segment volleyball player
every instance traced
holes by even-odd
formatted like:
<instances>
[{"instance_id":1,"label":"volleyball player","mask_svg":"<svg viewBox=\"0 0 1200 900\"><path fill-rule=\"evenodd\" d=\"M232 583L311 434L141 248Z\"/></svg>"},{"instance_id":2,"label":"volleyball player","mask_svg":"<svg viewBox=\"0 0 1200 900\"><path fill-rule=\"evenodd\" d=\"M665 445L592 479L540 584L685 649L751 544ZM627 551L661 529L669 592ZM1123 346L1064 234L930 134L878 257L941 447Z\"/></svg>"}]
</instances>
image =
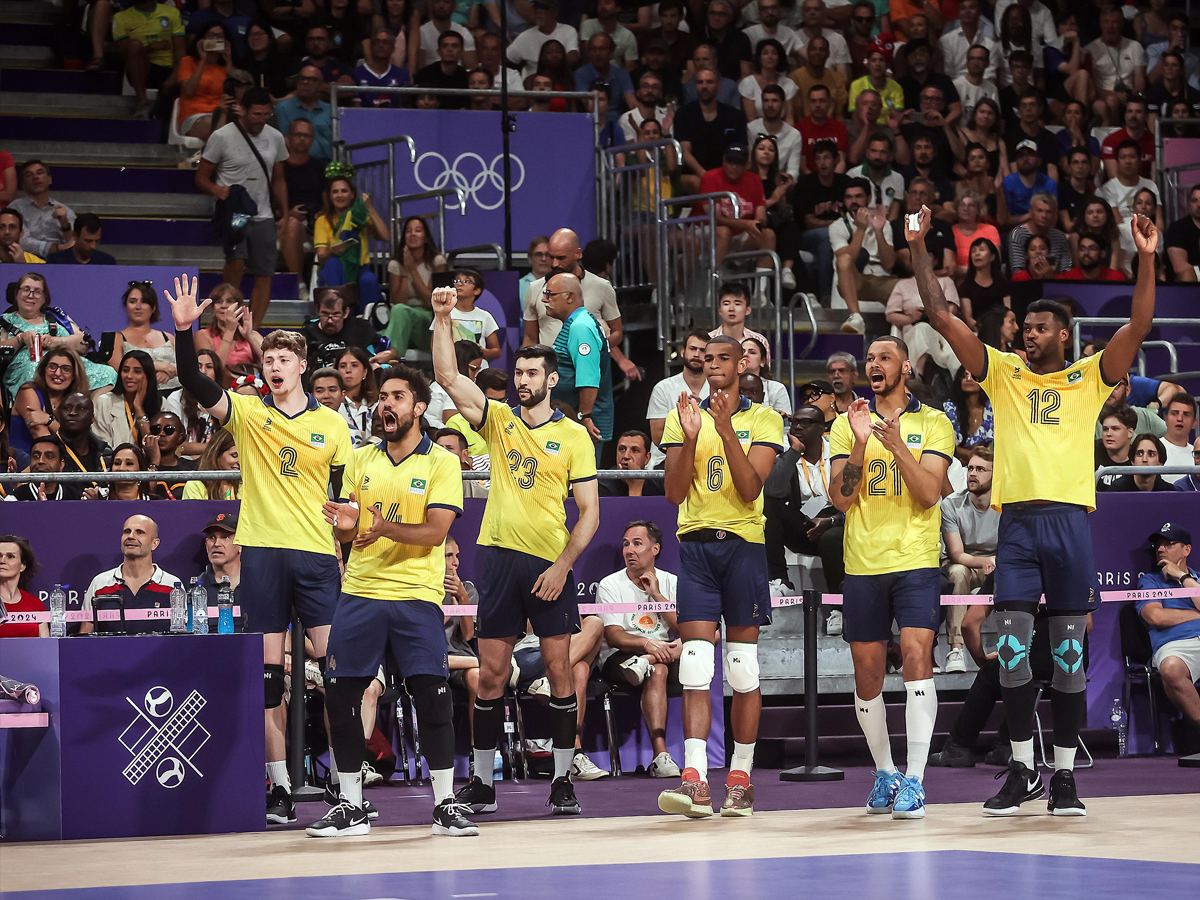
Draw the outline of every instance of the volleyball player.
<instances>
[{"instance_id":1,"label":"volleyball player","mask_svg":"<svg viewBox=\"0 0 1200 900\"><path fill-rule=\"evenodd\" d=\"M577 704L570 665L570 638L580 625L572 567L593 536L600 521L594 447L586 429L550 406L550 391L558 381L557 359L552 348L536 345L519 349L515 355L514 378L519 405L511 409L500 401L487 400L477 385L458 371L454 349L454 325L450 316L457 300L453 287L433 291L434 320L432 346L436 380L448 394L459 414L488 442L491 483L479 536L481 570L477 572L480 674L474 719L474 776L457 796L476 813L497 810L492 768L503 719L502 691L510 676L512 651L530 621L537 637L551 691L550 710L554 775L548 804L556 814L578 814L581 810L569 776L575 749ZM577 525L568 533L564 503L572 488L579 513Z\"/></svg>"},{"instance_id":2,"label":"volleyball player","mask_svg":"<svg viewBox=\"0 0 1200 900\"><path fill-rule=\"evenodd\" d=\"M986 391L994 411L995 452L992 505L1001 510L995 576L995 602L1001 685L1013 752L1008 778L998 794L984 803L984 815L1015 815L1022 803L1045 796L1046 789L1035 769L1032 730L1037 689L1032 680L1029 651L1038 599L1045 595L1054 665L1051 692L1054 726L1054 772L1049 789L1048 810L1056 816L1084 816L1087 810L1078 797L1073 771L1079 731L1086 712L1086 679L1082 663L1086 637L1086 615L1098 605L1096 570L1086 514L1095 508L1093 432L1096 418L1106 399L1129 370L1153 324L1157 230L1151 220L1137 215L1130 223L1139 258L1129 321L1114 334L1103 351L1068 364L1064 355L1071 336L1069 312L1057 301L1042 299L1029 304L1022 327L1026 360L985 345L949 309L924 244L932 214L923 206L917 230L906 229L919 290L929 322L946 339L965 368Z\"/></svg>"},{"instance_id":3,"label":"volleyball player","mask_svg":"<svg viewBox=\"0 0 1200 900\"><path fill-rule=\"evenodd\" d=\"M340 802L306 831L313 838L367 834L371 826L362 796L363 732L361 709L363 695L388 653L395 662L415 706L420 725L421 749L429 766L435 801L433 834L456 836L477 835L479 829L464 816L470 810L455 800L453 787L454 737L447 651L441 606L444 595L445 564L444 543L451 524L462 512L463 494L460 460L421 434L420 419L430 400L430 386L421 372L402 364L380 371L379 415L385 443L356 449L346 479L350 502L327 501L322 508L340 543L354 542L329 636L325 691L331 738L339 771Z\"/></svg>"},{"instance_id":4,"label":"volleyball player","mask_svg":"<svg viewBox=\"0 0 1200 900\"><path fill-rule=\"evenodd\" d=\"M875 782L865 805L869 814L891 814L893 818L924 818L925 793L922 781L938 708L930 656L940 620L940 490L955 447L955 432L945 413L922 404L906 390L905 381L912 371L907 346L898 337L880 337L869 346L865 364L873 400L856 399L834 422L830 435L831 503L846 516L844 547L846 575L843 585L844 638L851 646L855 678L855 709L876 766ZM882 691L893 619L899 624L906 697L907 763L904 777L893 764Z\"/></svg>"},{"instance_id":5,"label":"volleyball player","mask_svg":"<svg viewBox=\"0 0 1200 900\"><path fill-rule=\"evenodd\" d=\"M735 742L721 812L722 816L751 816L755 792L750 779L761 708L757 646L760 625L770 623L770 595L766 561L762 489L777 455L783 448L783 421L776 411L739 396L738 379L746 364L740 342L728 336L710 337L704 352L704 369L711 393L699 404L684 391L666 417L661 445L666 454L665 494L679 509L680 572L677 589L678 626L683 645L678 674L682 687L685 758L680 787L659 793L660 810L695 818L714 814L707 776L707 736L711 727L710 686L715 673L715 638L720 621L725 621L724 674L733 690L732 729Z\"/></svg>"},{"instance_id":6,"label":"volleyball player","mask_svg":"<svg viewBox=\"0 0 1200 900\"><path fill-rule=\"evenodd\" d=\"M181 385L233 436L237 444L242 475L241 502L236 540L242 549L242 585L247 629L263 633L267 771L272 786L267 803L267 819L278 824L296 821L287 768L282 718L276 715L284 694L283 647L294 606L322 664L340 585L339 556L332 532L320 511L332 484L335 496L340 492L343 472L351 457L352 444L346 420L305 393L300 380L308 362L304 337L278 329L263 339L263 376L271 392L264 398L226 391L200 372L191 327L212 300L197 301L197 282L184 275L175 281L175 297L165 291L175 321L177 366Z\"/></svg>"}]
</instances>

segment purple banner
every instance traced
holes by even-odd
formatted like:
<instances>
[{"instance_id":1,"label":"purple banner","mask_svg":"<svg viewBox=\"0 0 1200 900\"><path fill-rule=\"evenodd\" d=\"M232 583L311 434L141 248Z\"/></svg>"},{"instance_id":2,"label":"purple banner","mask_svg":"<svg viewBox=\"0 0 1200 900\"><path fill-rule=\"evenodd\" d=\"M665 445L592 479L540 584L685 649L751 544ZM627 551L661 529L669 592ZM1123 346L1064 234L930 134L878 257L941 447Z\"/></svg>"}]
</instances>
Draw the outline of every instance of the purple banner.
<instances>
[{"instance_id":1,"label":"purple banner","mask_svg":"<svg viewBox=\"0 0 1200 900\"><path fill-rule=\"evenodd\" d=\"M120 300L130 281L151 281L159 293L162 318L157 327L170 330L170 309L162 294L164 290L174 291L174 279L185 273L194 279L199 274L196 267L69 265L26 265L0 264L0 284L5 285L34 270L46 278L51 294L51 303L68 314L99 343L101 332L118 331L129 325Z\"/></svg>"},{"instance_id":2,"label":"purple banner","mask_svg":"<svg viewBox=\"0 0 1200 900\"><path fill-rule=\"evenodd\" d=\"M43 709L50 714L52 728L34 748L5 744L4 835L19 839L83 839L264 830L263 797L262 639L249 635L123 637L7 640L4 647L5 675L42 687Z\"/></svg>"},{"instance_id":3,"label":"purple banner","mask_svg":"<svg viewBox=\"0 0 1200 900\"><path fill-rule=\"evenodd\" d=\"M406 134L414 139L418 159L415 166L400 146L396 166L396 195L413 194L446 187L462 189L467 194L466 215L460 215L457 199L447 201L446 248L504 242L502 134L500 112L369 109L340 110L340 136L348 145ZM516 126L510 136L513 252L524 252L531 238L564 227L575 229L584 244L596 233L595 141L592 117L586 114L519 112L512 116ZM355 163L384 159L382 148L370 148L354 153ZM433 201L414 201L412 212L427 212Z\"/></svg>"}]
</instances>

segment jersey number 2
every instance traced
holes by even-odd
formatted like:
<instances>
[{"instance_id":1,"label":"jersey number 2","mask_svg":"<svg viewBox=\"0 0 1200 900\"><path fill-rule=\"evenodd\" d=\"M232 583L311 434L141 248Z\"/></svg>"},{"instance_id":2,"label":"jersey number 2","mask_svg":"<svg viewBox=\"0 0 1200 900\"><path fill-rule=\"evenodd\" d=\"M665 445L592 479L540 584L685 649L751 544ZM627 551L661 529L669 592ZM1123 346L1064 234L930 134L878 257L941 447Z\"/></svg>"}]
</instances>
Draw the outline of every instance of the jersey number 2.
<instances>
[{"instance_id":1,"label":"jersey number 2","mask_svg":"<svg viewBox=\"0 0 1200 900\"><path fill-rule=\"evenodd\" d=\"M293 447L285 446L279 450L279 456L281 461L280 468L281 475L295 478L299 477L295 467L297 459L297 452Z\"/></svg>"},{"instance_id":2,"label":"jersey number 2","mask_svg":"<svg viewBox=\"0 0 1200 900\"><path fill-rule=\"evenodd\" d=\"M1032 424L1053 425L1061 424L1059 418L1055 415L1061 404L1061 396L1058 391L1051 389L1040 390L1035 389L1026 396L1030 403L1030 419Z\"/></svg>"}]
</instances>

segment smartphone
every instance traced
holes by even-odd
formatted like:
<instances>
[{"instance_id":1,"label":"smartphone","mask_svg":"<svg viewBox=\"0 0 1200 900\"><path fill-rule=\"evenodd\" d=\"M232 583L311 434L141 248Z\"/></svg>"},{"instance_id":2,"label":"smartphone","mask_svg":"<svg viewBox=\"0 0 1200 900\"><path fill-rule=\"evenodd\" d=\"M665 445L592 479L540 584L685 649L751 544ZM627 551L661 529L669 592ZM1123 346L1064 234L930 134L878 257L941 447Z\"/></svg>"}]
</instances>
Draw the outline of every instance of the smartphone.
<instances>
[{"instance_id":1,"label":"smartphone","mask_svg":"<svg viewBox=\"0 0 1200 900\"><path fill-rule=\"evenodd\" d=\"M211 39L204 42L203 49L209 52L223 53L226 45L224 40L220 39Z\"/></svg>"},{"instance_id":2,"label":"smartphone","mask_svg":"<svg viewBox=\"0 0 1200 900\"><path fill-rule=\"evenodd\" d=\"M448 287L454 287L455 274L451 271L437 273L432 273L431 278L431 287L434 289Z\"/></svg>"}]
</instances>

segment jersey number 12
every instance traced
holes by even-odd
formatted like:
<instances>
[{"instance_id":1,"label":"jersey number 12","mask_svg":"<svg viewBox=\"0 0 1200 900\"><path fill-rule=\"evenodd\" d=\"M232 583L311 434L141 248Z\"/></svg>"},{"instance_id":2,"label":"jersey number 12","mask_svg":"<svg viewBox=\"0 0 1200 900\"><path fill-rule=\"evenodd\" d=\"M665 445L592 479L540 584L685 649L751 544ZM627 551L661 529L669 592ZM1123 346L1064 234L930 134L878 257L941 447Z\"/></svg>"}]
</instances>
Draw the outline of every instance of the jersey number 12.
<instances>
[{"instance_id":1,"label":"jersey number 12","mask_svg":"<svg viewBox=\"0 0 1200 900\"><path fill-rule=\"evenodd\" d=\"M1061 424L1059 418L1055 415L1061 404L1061 396L1058 391L1051 389L1039 390L1035 389L1026 396L1030 403L1030 420L1032 424L1053 425Z\"/></svg>"}]
</instances>

